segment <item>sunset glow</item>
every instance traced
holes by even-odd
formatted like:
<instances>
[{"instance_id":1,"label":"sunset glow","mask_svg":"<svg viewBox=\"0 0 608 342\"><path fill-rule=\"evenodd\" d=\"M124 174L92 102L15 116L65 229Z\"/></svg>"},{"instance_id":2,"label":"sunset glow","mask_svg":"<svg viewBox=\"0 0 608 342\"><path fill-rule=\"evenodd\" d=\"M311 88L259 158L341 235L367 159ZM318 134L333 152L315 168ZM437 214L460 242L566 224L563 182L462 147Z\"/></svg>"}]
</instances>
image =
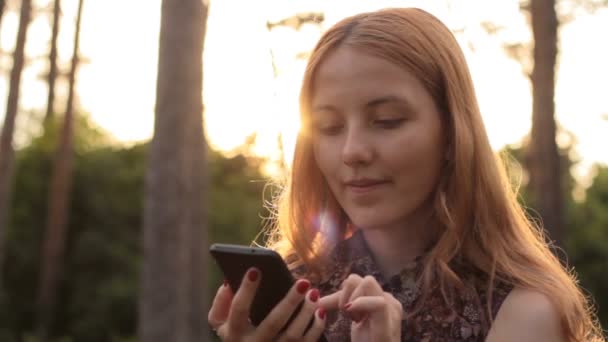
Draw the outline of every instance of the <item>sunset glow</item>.
<instances>
[{"instance_id":1,"label":"sunset glow","mask_svg":"<svg viewBox=\"0 0 608 342\"><path fill-rule=\"evenodd\" d=\"M530 40L530 32L516 0L496 2L480 1L356 1L282 1L221 0L211 3L204 58L204 93L206 133L212 146L226 152L240 145L252 134L257 134L256 153L278 159L277 136L282 134L286 159L290 159L299 127L297 98L305 61L295 56L311 49L323 30L341 18L357 12L391 6L417 6L432 12L452 28L463 47L472 72L483 115L493 147L498 150L506 144L517 144L531 128L531 100L530 85L519 64L504 53L502 42ZM81 67L78 79L78 94L81 107L91 114L94 121L113 135L118 142L129 143L150 139L152 135L155 98L161 0L129 1L105 0L85 2L80 52L89 61ZM584 14L561 28L561 43L556 95L556 106L559 123L577 137L576 149L581 160L577 175L582 180L593 162L608 163L608 155L605 151L608 122L601 117L608 112L604 83L608 76L608 47L592 38L608 32L608 9L592 14ZM46 59L38 57L47 54L50 31L47 17L39 15L30 28L27 50L31 60L23 76L21 108L43 111L46 99L46 84L39 78L46 68ZM280 27L269 31L266 26L267 20L276 21L302 11L324 12L326 20L321 27L306 25L299 31ZM70 58L76 2L65 2L60 37L60 57L64 70ZM1 41L3 51L12 51L18 22L16 8L3 18ZM493 37L480 26L489 21L505 28ZM5 71L0 87L1 94L7 94L8 75ZM2 61L5 70L10 70L11 59L6 55ZM274 55L278 74L274 75L271 55ZM1 96L0 103L4 112L6 96ZM42 8L48 1L34 1ZM57 111L63 112L63 103L59 101ZM24 129L24 122L17 129Z\"/></svg>"}]
</instances>

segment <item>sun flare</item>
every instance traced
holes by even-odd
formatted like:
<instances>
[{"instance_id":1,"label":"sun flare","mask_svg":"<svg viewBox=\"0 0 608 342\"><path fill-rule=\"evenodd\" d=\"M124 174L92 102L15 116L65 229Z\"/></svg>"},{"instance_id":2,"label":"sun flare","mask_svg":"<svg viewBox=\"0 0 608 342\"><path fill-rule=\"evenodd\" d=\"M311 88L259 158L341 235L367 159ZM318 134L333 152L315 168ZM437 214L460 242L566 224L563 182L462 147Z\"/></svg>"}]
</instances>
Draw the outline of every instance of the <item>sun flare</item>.
<instances>
[{"instance_id":1,"label":"sun flare","mask_svg":"<svg viewBox=\"0 0 608 342\"><path fill-rule=\"evenodd\" d=\"M305 57L323 31L337 21L353 13L387 7L417 6L435 14L453 29L469 61L479 101L492 146L497 150L508 144L518 143L529 131L531 124L531 103L530 84L518 63L506 56L500 40L526 41L531 34L516 0L495 3L484 1L446 1L386 0L352 2L348 0L291 2L280 0L256 2L241 0L212 1L208 19L204 58L204 118L208 140L214 148L227 152L241 145L252 135L256 135L255 152L276 161L282 157L290 163L299 126L298 101L299 88L305 65ZM118 142L128 143L150 139L153 130L161 0L133 1L106 0L85 2L81 42L81 54L85 60L80 69L77 83L79 106L91 114L94 121L113 135ZM580 181L597 161L608 165L608 156L603 149L608 123L603 117L608 111L602 87L608 77L608 45L582 38L608 31L608 8L584 16L560 28L560 59L556 88L557 119L561 125L576 136L576 148L581 160L574 174ZM20 106L27 110L45 108L46 85L41 77L48 66L40 59L32 59L23 76ZM72 43L75 2L65 2L60 35L60 66L65 69L69 62ZM48 17L36 16L28 36L27 53L31 56L42 56L48 53ZM266 25L301 12L324 13L322 25L306 24L296 29L279 25L270 28ZM2 49L7 52L13 50L18 21L17 11L13 9L4 14L1 35ZM485 32L481 27L484 20L504 26L500 39ZM10 53L1 60L5 68L10 68ZM1 90L6 94L8 78L5 72ZM58 102L57 112L63 112L63 101ZM49 0L37 0L38 6L48 4ZM5 108L5 96L0 99L0 107ZM133 13L140 13L134 23ZM284 148L279 148L279 135Z\"/></svg>"}]
</instances>

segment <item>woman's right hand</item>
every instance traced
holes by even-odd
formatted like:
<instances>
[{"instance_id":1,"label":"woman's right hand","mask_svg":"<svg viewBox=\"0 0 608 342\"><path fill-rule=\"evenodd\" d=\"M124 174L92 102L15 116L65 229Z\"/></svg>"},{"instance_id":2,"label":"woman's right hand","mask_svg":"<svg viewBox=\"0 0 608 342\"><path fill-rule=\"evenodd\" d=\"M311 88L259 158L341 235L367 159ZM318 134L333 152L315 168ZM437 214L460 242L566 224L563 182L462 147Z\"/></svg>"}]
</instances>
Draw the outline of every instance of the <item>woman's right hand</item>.
<instances>
[{"instance_id":1,"label":"woman's right hand","mask_svg":"<svg viewBox=\"0 0 608 342\"><path fill-rule=\"evenodd\" d=\"M242 281L240 286L235 295L226 283L219 288L209 312L208 319L209 324L223 341L247 342L262 341L317 341L322 334L325 324L325 310L318 306L319 291L315 289L309 290L311 282L303 279L296 281L285 297L275 307L263 321L256 327L251 324L249 318L250 309L262 276L259 270L252 268L247 272ZM304 300L302 308L298 314L283 332L282 329L298 306ZM314 324L306 331L308 324L314 315Z\"/></svg>"}]
</instances>

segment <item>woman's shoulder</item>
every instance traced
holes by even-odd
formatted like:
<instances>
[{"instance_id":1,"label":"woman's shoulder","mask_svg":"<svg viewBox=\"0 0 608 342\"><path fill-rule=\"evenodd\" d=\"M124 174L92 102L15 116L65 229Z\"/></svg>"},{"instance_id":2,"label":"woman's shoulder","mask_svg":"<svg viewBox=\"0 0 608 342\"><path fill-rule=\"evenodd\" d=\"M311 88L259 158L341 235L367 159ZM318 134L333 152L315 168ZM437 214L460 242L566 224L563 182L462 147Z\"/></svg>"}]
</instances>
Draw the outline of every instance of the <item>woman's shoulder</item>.
<instances>
[{"instance_id":1,"label":"woman's shoulder","mask_svg":"<svg viewBox=\"0 0 608 342\"><path fill-rule=\"evenodd\" d=\"M516 287L507 295L493 323L487 339L488 342L510 340L523 341L538 341L542 340L551 341L566 341L562 332L559 313L556 307L549 297L538 291Z\"/></svg>"}]
</instances>

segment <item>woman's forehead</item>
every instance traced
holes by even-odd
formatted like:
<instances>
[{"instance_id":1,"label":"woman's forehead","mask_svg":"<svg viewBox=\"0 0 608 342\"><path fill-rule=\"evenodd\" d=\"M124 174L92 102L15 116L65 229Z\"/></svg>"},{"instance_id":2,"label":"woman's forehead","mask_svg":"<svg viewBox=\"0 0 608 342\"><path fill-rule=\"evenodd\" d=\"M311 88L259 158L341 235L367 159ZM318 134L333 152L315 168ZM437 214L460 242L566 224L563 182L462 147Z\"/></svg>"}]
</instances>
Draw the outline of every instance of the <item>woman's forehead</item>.
<instances>
[{"instance_id":1,"label":"woman's forehead","mask_svg":"<svg viewBox=\"0 0 608 342\"><path fill-rule=\"evenodd\" d=\"M361 105L370 106L381 104L398 102L415 105L418 97L425 95L426 90L421 82L411 73L405 67L397 65L383 58L348 47L340 47L327 56L320 64L315 73L311 87L310 109L317 109L330 106L340 102L360 102Z\"/></svg>"}]
</instances>

